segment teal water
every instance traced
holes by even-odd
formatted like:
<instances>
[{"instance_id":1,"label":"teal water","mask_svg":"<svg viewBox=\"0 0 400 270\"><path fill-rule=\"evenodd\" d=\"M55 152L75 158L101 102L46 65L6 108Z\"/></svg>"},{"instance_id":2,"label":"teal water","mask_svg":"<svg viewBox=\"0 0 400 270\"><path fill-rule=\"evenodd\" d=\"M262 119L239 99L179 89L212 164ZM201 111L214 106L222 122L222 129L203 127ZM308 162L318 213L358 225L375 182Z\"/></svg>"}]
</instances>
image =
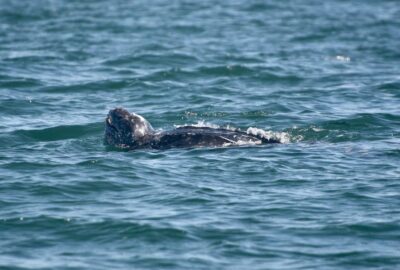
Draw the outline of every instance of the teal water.
<instances>
[{"instance_id":1,"label":"teal water","mask_svg":"<svg viewBox=\"0 0 400 270\"><path fill-rule=\"evenodd\" d=\"M16 1L0 1L0 269L399 269L400 263L400 6L396 0L342 1L216 1L64 1L60 0ZM168 150L164 151L121 151L107 148L103 143L104 121L107 111L117 106L122 106L147 118L155 128L167 130L177 125L192 124L258 128L285 136L288 142L278 145Z\"/></svg>"}]
</instances>

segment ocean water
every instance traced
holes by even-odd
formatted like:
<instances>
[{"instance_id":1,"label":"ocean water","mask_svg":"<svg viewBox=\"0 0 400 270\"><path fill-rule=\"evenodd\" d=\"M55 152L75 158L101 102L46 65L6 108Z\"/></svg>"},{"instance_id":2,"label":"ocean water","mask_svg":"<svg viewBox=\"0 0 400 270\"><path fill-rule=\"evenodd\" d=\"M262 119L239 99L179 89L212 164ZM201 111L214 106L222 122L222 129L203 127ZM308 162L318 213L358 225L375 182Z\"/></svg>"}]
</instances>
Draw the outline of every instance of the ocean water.
<instances>
[{"instance_id":1,"label":"ocean water","mask_svg":"<svg viewBox=\"0 0 400 270\"><path fill-rule=\"evenodd\" d=\"M400 269L400 6L397 0L345 1L341 0L235 1L180 1L142 0L132 1L0 0L0 269ZM157 129L164 130L187 124L259 129L284 136L285 143L273 145L188 149L121 151L107 147L103 143L105 117L108 111L119 106L142 115Z\"/></svg>"}]
</instances>

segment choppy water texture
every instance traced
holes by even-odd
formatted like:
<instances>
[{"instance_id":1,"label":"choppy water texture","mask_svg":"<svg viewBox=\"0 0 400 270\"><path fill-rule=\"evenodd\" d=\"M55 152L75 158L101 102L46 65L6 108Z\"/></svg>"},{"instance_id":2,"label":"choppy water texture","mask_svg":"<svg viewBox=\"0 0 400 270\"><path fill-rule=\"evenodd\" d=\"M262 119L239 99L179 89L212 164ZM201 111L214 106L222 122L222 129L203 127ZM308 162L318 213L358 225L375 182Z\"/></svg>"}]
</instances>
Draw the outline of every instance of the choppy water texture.
<instances>
[{"instance_id":1,"label":"choppy water texture","mask_svg":"<svg viewBox=\"0 0 400 270\"><path fill-rule=\"evenodd\" d=\"M339 0L321 1L141 1L3 1L0 6L0 269L399 269L400 265L400 7L398 1L343 1ZM168 129L178 125L201 123L245 129L250 127L286 134L291 142L279 145L202 149L174 149L166 151L121 151L107 148L103 143L104 119L108 109L121 106L143 115L158 129Z\"/></svg>"}]
</instances>

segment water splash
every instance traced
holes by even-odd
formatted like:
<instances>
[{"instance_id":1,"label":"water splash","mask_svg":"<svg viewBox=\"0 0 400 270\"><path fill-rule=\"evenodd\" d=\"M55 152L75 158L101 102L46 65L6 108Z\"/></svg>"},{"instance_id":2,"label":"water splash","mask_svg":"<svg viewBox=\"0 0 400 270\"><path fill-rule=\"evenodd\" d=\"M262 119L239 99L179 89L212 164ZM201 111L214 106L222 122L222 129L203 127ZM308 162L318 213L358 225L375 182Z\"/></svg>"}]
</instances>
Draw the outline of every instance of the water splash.
<instances>
[{"instance_id":1,"label":"water splash","mask_svg":"<svg viewBox=\"0 0 400 270\"><path fill-rule=\"evenodd\" d=\"M282 143L289 143L290 141L290 136L288 133L284 132L276 132L253 127L249 127L246 132L248 134L257 136L270 140L272 139L280 141Z\"/></svg>"}]
</instances>

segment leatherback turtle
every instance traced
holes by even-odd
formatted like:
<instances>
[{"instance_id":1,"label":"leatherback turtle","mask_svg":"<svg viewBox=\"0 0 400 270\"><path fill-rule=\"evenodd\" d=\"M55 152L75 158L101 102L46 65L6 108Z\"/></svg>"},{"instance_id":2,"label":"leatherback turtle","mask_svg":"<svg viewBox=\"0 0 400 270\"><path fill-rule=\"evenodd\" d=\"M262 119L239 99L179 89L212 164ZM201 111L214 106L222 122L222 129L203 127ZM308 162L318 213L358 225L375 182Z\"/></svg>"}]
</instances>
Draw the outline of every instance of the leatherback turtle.
<instances>
[{"instance_id":1,"label":"leatherback turtle","mask_svg":"<svg viewBox=\"0 0 400 270\"><path fill-rule=\"evenodd\" d=\"M247 145L273 143L280 143L279 139L269 138L265 138L260 135L255 135L240 131L221 128L202 127L192 126L184 126L166 131L155 131L147 120L135 113L130 113L126 110L122 108L118 108L110 110L106 119L105 136L105 143L109 145L124 149L138 149L142 148L159 149L179 148L206 147L220 147L236 145Z\"/></svg>"}]
</instances>

